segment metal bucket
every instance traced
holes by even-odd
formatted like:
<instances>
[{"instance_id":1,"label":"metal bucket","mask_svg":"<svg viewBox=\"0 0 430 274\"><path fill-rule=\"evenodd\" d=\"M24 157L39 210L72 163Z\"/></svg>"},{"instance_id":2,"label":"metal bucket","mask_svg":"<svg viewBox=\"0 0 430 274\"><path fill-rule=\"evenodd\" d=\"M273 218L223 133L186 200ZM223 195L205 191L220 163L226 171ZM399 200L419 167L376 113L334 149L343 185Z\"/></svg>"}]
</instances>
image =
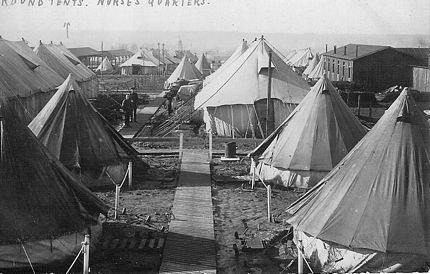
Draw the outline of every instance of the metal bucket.
<instances>
[{"instance_id":1,"label":"metal bucket","mask_svg":"<svg viewBox=\"0 0 430 274\"><path fill-rule=\"evenodd\" d=\"M225 158L235 158L236 156L236 142L229 142L225 143Z\"/></svg>"}]
</instances>

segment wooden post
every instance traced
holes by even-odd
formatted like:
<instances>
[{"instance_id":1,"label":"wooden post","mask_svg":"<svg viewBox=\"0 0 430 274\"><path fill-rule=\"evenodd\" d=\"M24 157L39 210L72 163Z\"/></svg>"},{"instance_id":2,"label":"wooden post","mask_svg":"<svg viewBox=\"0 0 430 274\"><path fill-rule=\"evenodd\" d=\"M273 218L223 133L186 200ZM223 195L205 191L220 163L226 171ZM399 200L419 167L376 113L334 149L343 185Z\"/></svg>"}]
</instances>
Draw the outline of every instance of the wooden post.
<instances>
[{"instance_id":1,"label":"wooden post","mask_svg":"<svg viewBox=\"0 0 430 274\"><path fill-rule=\"evenodd\" d=\"M300 248L300 244L297 245L298 253L298 258L297 256L298 264L298 274L303 274L303 259L302 252Z\"/></svg>"},{"instance_id":2,"label":"wooden post","mask_svg":"<svg viewBox=\"0 0 430 274\"><path fill-rule=\"evenodd\" d=\"M349 107L350 105L350 92L347 92L347 101L346 102Z\"/></svg>"},{"instance_id":3,"label":"wooden post","mask_svg":"<svg viewBox=\"0 0 430 274\"><path fill-rule=\"evenodd\" d=\"M213 159L212 158L213 150L213 142L212 144L213 140L212 132L213 131L209 130L209 160Z\"/></svg>"},{"instance_id":4,"label":"wooden post","mask_svg":"<svg viewBox=\"0 0 430 274\"><path fill-rule=\"evenodd\" d=\"M84 244L83 252L84 256L83 267L83 274L89 274L89 259L90 253L89 255L90 249L90 235L86 234L84 239L83 246Z\"/></svg>"},{"instance_id":5,"label":"wooden post","mask_svg":"<svg viewBox=\"0 0 430 274\"><path fill-rule=\"evenodd\" d=\"M271 214L271 185L268 185L267 188L267 210L268 218L268 222L271 222L272 221Z\"/></svg>"},{"instance_id":6,"label":"wooden post","mask_svg":"<svg viewBox=\"0 0 430 274\"><path fill-rule=\"evenodd\" d=\"M103 64L103 42L102 40L101 45L101 63L99 64ZM103 80L103 65L102 66L100 71L101 75L101 80Z\"/></svg>"},{"instance_id":7,"label":"wooden post","mask_svg":"<svg viewBox=\"0 0 430 274\"><path fill-rule=\"evenodd\" d=\"M255 185L255 176L256 164L253 158L251 158L251 172L252 176L251 174L252 178L251 189L254 189Z\"/></svg>"},{"instance_id":8,"label":"wooden post","mask_svg":"<svg viewBox=\"0 0 430 274\"><path fill-rule=\"evenodd\" d=\"M183 152L183 137L184 137L182 132L181 131L179 138L180 136L179 141L179 153L181 159Z\"/></svg>"},{"instance_id":9,"label":"wooden post","mask_svg":"<svg viewBox=\"0 0 430 274\"><path fill-rule=\"evenodd\" d=\"M129 188L132 188L132 180L133 168L132 161L129 161L128 166L128 182Z\"/></svg>"},{"instance_id":10,"label":"wooden post","mask_svg":"<svg viewBox=\"0 0 430 274\"><path fill-rule=\"evenodd\" d=\"M120 186L118 185L116 185L115 198L115 206L114 219L118 219L119 203Z\"/></svg>"},{"instance_id":11,"label":"wooden post","mask_svg":"<svg viewBox=\"0 0 430 274\"><path fill-rule=\"evenodd\" d=\"M358 108L358 116L360 116L361 112L361 99L360 101L361 97L361 94L358 94L358 102L357 100Z\"/></svg>"}]
</instances>

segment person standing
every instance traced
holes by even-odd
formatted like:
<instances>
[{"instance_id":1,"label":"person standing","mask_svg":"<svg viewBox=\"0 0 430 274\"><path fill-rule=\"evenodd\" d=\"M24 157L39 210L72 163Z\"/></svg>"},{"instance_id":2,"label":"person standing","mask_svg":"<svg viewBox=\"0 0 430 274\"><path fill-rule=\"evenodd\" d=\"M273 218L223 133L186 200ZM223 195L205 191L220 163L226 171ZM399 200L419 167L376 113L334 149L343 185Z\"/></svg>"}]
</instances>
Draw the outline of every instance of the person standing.
<instances>
[{"instance_id":1,"label":"person standing","mask_svg":"<svg viewBox=\"0 0 430 274\"><path fill-rule=\"evenodd\" d=\"M127 94L125 99L122 102L122 108L124 112L124 118L125 126L129 128L130 124L133 108L132 99L131 101L130 95Z\"/></svg>"},{"instance_id":2,"label":"person standing","mask_svg":"<svg viewBox=\"0 0 430 274\"><path fill-rule=\"evenodd\" d=\"M138 103L139 97L138 99L138 94L136 93L134 88L132 88L131 96L132 106L132 122L137 122L137 113Z\"/></svg>"}]
</instances>

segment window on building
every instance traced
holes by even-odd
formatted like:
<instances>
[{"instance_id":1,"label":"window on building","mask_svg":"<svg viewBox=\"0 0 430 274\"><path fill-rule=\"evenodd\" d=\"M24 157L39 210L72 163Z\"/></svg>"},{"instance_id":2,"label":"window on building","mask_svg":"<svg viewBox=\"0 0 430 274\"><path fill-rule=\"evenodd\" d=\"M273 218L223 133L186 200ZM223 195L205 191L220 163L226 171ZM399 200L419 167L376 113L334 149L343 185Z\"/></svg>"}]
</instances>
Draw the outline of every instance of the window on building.
<instances>
[{"instance_id":1,"label":"window on building","mask_svg":"<svg viewBox=\"0 0 430 274\"><path fill-rule=\"evenodd\" d=\"M345 74L345 61L343 61L342 64L342 76L346 75Z\"/></svg>"},{"instance_id":2,"label":"window on building","mask_svg":"<svg viewBox=\"0 0 430 274\"><path fill-rule=\"evenodd\" d=\"M341 73L340 72L340 62L338 59L337 64L337 74Z\"/></svg>"},{"instance_id":3,"label":"window on building","mask_svg":"<svg viewBox=\"0 0 430 274\"><path fill-rule=\"evenodd\" d=\"M333 60L332 67L332 71L335 72L335 64Z\"/></svg>"}]
</instances>

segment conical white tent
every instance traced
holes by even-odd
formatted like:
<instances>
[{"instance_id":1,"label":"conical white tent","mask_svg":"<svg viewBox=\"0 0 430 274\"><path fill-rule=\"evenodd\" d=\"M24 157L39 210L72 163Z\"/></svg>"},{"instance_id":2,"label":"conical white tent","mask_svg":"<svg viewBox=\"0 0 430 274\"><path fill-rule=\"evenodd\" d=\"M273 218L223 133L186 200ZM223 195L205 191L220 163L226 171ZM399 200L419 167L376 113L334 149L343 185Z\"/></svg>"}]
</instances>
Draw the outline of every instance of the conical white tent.
<instances>
[{"instance_id":1,"label":"conical white tent","mask_svg":"<svg viewBox=\"0 0 430 274\"><path fill-rule=\"evenodd\" d=\"M324 56L323 56L313 70L307 75L308 79L317 80L321 78L325 74L324 65Z\"/></svg>"},{"instance_id":2,"label":"conical white tent","mask_svg":"<svg viewBox=\"0 0 430 274\"><path fill-rule=\"evenodd\" d=\"M179 80L179 79L192 80L202 80L203 76L201 72L197 69L195 65L190 62L186 59L186 56L184 56L179 64L170 76L166 81L165 86L167 86Z\"/></svg>"},{"instance_id":3,"label":"conical white tent","mask_svg":"<svg viewBox=\"0 0 430 274\"><path fill-rule=\"evenodd\" d=\"M330 273L341 272L412 272L425 265L429 261L430 233L430 191L429 187L430 177L430 127L425 115L405 90L385 113L371 130L330 173L313 188L286 210L293 216L287 221L293 225L295 232L295 240L305 257L309 260L314 271Z\"/></svg>"},{"instance_id":4,"label":"conical white tent","mask_svg":"<svg viewBox=\"0 0 430 274\"><path fill-rule=\"evenodd\" d=\"M310 61L313 57L313 55L310 48L306 48L297 52L295 55L288 60L287 64L293 67L304 67L308 66Z\"/></svg>"},{"instance_id":5,"label":"conical white tent","mask_svg":"<svg viewBox=\"0 0 430 274\"><path fill-rule=\"evenodd\" d=\"M241 44L239 45L233 53L223 64L223 65L210 75L206 77L203 84L204 86L206 85L213 79L218 75L221 74L222 71L227 68L240 56L248 49L248 45L246 40L242 40Z\"/></svg>"},{"instance_id":6,"label":"conical white tent","mask_svg":"<svg viewBox=\"0 0 430 274\"><path fill-rule=\"evenodd\" d=\"M195 65L197 69L201 72L202 75L206 77L207 76L211 73L211 68L210 64L207 59L203 52L199 59Z\"/></svg>"},{"instance_id":7,"label":"conical white tent","mask_svg":"<svg viewBox=\"0 0 430 274\"><path fill-rule=\"evenodd\" d=\"M306 188L315 184L333 168L360 140L365 135L366 130L344 102L328 79L324 76L315 85L299 105L274 133L265 140L249 154L259 163L257 170L259 177L266 181L287 186Z\"/></svg>"},{"instance_id":8,"label":"conical white tent","mask_svg":"<svg viewBox=\"0 0 430 274\"><path fill-rule=\"evenodd\" d=\"M320 61L320 58L318 53L317 52L315 56L309 63L309 64L306 68L303 73L304 76L308 76L314 69Z\"/></svg>"},{"instance_id":9,"label":"conical white tent","mask_svg":"<svg viewBox=\"0 0 430 274\"><path fill-rule=\"evenodd\" d=\"M113 72L113 68L108 58L106 56L97 68L96 71L96 72L101 71L99 72L104 72L109 73Z\"/></svg>"},{"instance_id":10,"label":"conical white tent","mask_svg":"<svg viewBox=\"0 0 430 274\"><path fill-rule=\"evenodd\" d=\"M264 37L255 42L240 56L208 83L196 96L194 105L195 109L203 109L207 128L211 128L213 132L221 136L244 137L261 137L265 135L263 128L266 122L266 107L268 83L269 51L272 51L271 72L271 97L275 106L275 126L279 125L291 112L294 108L305 96L309 89L309 85L287 65L283 61L266 42Z\"/></svg>"}]
</instances>

